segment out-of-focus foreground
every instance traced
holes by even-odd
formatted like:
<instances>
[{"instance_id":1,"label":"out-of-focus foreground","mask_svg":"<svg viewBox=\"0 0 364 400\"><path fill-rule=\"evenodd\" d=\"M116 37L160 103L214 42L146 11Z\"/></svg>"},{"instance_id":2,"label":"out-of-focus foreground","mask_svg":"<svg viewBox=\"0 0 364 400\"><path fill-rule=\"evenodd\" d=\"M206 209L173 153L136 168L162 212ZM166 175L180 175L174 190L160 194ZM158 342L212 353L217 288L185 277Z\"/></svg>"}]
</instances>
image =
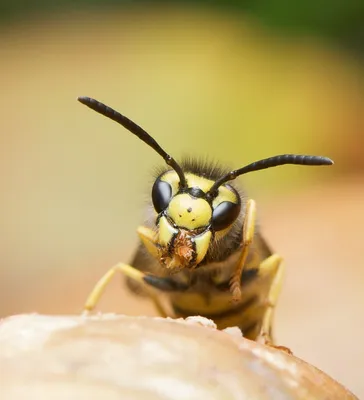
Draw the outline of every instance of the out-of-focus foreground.
<instances>
[{"instance_id":1,"label":"out-of-focus foreground","mask_svg":"<svg viewBox=\"0 0 364 400\"><path fill-rule=\"evenodd\" d=\"M282 351L242 338L238 327L218 331L212 321L199 317L191 317L185 320L169 320L161 318L106 315L89 317L77 316L46 316L34 314L13 316L3 320L0 327L1 400L21 400L25 398L58 399L62 398L84 400L102 399L107 400L126 398L136 400L179 399L204 400L224 399L295 400L320 399L341 400L359 400L355 396L329 377L308 364Z\"/></svg>"},{"instance_id":2,"label":"out-of-focus foreground","mask_svg":"<svg viewBox=\"0 0 364 400\"><path fill-rule=\"evenodd\" d=\"M364 329L364 260L361 252L364 221L363 131L364 123L363 70L358 60L348 53L314 37L277 35L250 18L216 10L145 5L126 9L66 10L47 14L36 14L2 25L0 46L1 106L0 208L1 218L0 316L32 311L55 314L79 312L90 289L101 274L118 261L128 261L137 243L135 230L143 217L143 208L150 192L154 166L163 162L151 149L117 125L80 105L75 99L81 95L92 96L114 107L143 126L177 159L185 154L213 158L237 167L260 158L287 152L321 154L335 159L334 167L283 167L251 174L240 179L258 204L262 229L273 247L286 258L287 276L277 311L276 336L280 344L288 346L300 357L322 369L358 395L363 397ZM99 305L102 310L120 312L131 315L156 315L148 301L135 298L116 279Z\"/></svg>"}]
</instances>

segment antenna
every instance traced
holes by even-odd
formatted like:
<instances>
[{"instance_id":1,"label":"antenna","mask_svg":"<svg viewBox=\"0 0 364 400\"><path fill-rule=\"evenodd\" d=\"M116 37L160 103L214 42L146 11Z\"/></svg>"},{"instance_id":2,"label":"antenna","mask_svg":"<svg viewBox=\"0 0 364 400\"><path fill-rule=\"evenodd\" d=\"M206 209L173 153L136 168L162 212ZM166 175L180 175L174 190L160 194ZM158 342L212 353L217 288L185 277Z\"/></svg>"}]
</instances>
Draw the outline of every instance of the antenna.
<instances>
[{"instance_id":1,"label":"antenna","mask_svg":"<svg viewBox=\"0 0 364 400\"><path fill-rule=\"evenodd\" d=\"M160 145L156 142L154 138L150 136L147 132L135 123L123 115L106 105L92 98L82 96L84 97L78 97L78 101L92 109L97 112L107 117L120 124L125 128L135 135L144 142L154 149L158 154L162 156L166 163L174 169L179 176L180 184L181 188L186 188L187 184L185 176L182 169L176 161L162 149Z\"/></svg>"},{"instance_id":2,"label":"antenna","mask_svg":"<svg viewBox=\"0 0 364 400\"><path fill-rule=\"evenodd\" d=\"M260 160L247 165L239 169L231 171L217 180L210 189L207 193L208 197L213 197L216 193L218 187L231 180L233 180L239 176L247 173L260 170L287 164L303 165L310 166L331 165L335 163L332 160L326 157L321 156L303 155L288 154L284 154Z\"/></svg>"}]
</instances>

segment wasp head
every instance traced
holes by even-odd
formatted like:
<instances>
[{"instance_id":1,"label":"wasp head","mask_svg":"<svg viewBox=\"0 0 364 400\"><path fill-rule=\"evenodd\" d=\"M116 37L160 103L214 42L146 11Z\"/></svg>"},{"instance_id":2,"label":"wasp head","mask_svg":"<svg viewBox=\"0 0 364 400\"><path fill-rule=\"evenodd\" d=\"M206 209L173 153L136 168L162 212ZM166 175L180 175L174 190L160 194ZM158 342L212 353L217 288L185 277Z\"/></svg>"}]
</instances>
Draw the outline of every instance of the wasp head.
<instances>
[{"instance_id":1,"label":"wasp head","mask_svg":"<svg viewBox=\"0 0 364 400\"><path fill-rule=\"evenodd\" d=\"M144 240L148 250L159 257L162 264L174 273L185 268L195 268L205 259L215 235L223 235L230 230L241 212L241 199L237 191L227 183L246 173L287 164L306 165L332 165L333 161L327 157L306 155L284 154L256 161L236 170L230 171L212 179L206 178L209 171L204 170L199 174L185 171L145 130L128 118L106 105L92 98L86 97L78 97L80 102L97 112L111 119L124 127L156 151L172 169L161 174L154 183L152 191L152 201L156 212L157 238L151 238L147 232Z\"/></svg>"},{"instance_id":2,"label":"wasp head","mask_svg":"<svg viewBox=\"0 0 364 400\"><path fill-rule=\"evenodd\" d=\"M152 187L152 200L156 214L157 236L156 240L160 251L160 262L173 273L185 268L195 268L203 261L217 232L226 231L230 228L239 215L241 208L241 202L237 191L229 185L220 186L213 196L209 191L215 181L190 173L185 173L186 185L182 186L176 171L167 171L159 176Z\"/></svg>"}]
</instances>

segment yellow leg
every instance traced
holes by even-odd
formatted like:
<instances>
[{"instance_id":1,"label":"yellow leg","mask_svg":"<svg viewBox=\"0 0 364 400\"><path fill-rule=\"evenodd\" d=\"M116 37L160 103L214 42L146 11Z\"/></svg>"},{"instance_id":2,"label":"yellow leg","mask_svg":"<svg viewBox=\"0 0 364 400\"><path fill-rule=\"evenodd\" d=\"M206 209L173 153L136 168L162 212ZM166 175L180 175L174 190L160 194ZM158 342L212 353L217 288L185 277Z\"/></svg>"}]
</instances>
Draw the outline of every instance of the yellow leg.
<instances>
[{"instance_id":1,"label":"yellow leg","mask_svg":"<svg viewBox=\"0 0 364 400\"><path fill-rule=\"evenodd\" d=\"M145 275L144 273L127 264L119 263L107 271L96 284L86 301L84 308L84 312L87 313L94 309L99 301L107 286L110 282L116 273L121 273L134 280L144 285L148 293L155 305L158 311L162 317L167 317L168 313L166 312L164 307L155 291L144 282L143 278Z\"/></svg>"},{"instance_id":2,"label":"yellow leg","mask_svg":"<svg viewBox=\"0 0 364 400\"><path fill-rule=\"evenodd\" d=\"M254 236L256 216L256 205L254 200L250 199L247 203L244 224L243 228L242 249L241 253L236 270L230 282L230 289L232 293L234 301L239 301L241 298L241 276L244 269L249 251L250 244L252 243Z\"/></svg>"},{"instance_id":3,"label":"yellow leg","mask_svg":"<svg viewBox=\"0 0 364 400\"><path fill-rule=\"evenodd\" d=\"M138 266L137 270L143 271L147 271L149 266L150 266L148 259L144 254L146 249L148 251L148 255L152 256L153 258L160 259L159 248L158 250L156 232L149 228L144 226L138 226L137 232L141 241L133 260L132 264ZM145 282L141 282L133 278L126 277L125 282L129 289L135 294L144 297L149 295L147 294ZM148 270L151 274L153 271Z\"/></svg>"},{"instance_id":4,"label":"yellow leg","mask_svg":"<svg viewBox=\"0 0 364 400\"><path fill-rule=\"evenodd\" d=\"M258 335L265 339L263 340L272 342L271 334L274 310L275 305L276 306L281 289L283 280L284 270L284 266L282 258L278 255L274 254L262 262L259 267L259 276L264 279L270 279L271 283L266 301L267 307L263 320L260 335Z\"/></svg>"},{"instance_id":5,"label":"yellow leg","mask_svg":"<svg viewBox=\"0 0 364 400\"><path fill-rule=\"evenodd\" d=\"M275 347L287 352L292 353L289 349L283 346L275 346L272 337L272 328L274 313L274 309L277 303L281 291L285 269L282 257L276 254L274 254L262 262L259 267L259 277L270 279L271 283L266 301L267 308L264 315L260 332L256 340L261 343Z\"/></svg>"}]
</instances>

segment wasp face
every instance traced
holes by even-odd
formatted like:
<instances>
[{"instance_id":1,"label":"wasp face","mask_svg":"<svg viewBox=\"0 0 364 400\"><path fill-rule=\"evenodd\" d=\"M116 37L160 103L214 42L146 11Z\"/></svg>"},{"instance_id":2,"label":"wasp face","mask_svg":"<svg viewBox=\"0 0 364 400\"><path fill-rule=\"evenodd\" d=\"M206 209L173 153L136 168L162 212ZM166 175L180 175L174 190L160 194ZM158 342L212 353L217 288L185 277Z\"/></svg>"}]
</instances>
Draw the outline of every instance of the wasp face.
<instances>
[{"instance_id":1,"label":"wasp face","mask_svg":"<svg viewBox=\"0 0 364 400\"><path fill-rule=\"evenodd\" d=\"M216 232L227 232L238 216L241 208L240 198L237 192L230 186L221 186L214 198L209 198L206 194L215 182L191 173L186 173L187 187L180 189L178 175L173 171L169 171L158 177L153 186L152 193L152 200L157 215L156 224L158 228L157 237L160 260L164 266L173 272L177 272L184 268L194 268L202 262L208 251Z\"/></svg>"}]
</instances>

